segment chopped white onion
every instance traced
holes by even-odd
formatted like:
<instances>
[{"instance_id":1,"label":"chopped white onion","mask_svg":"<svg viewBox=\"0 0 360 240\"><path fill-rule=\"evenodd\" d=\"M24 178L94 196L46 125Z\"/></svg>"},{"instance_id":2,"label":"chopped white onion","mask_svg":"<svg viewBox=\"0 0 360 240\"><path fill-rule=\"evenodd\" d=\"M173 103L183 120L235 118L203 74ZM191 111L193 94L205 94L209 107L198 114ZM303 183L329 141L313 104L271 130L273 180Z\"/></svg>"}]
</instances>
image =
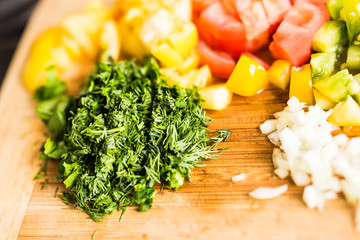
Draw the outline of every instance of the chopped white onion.
<instances>
[{"instance_id":1,"label":"chopped white onion","mask_svg":"<svg viewBox=\"0 0 360 240\"><path fill-rule=\"evenodd\" d=\"M250 196L256 199L269 199L277 197L286 192L288 188L287 184L286 184L279 187L272 188L268 187L260 187L249 193Z\"/></svg>"},{"instance_id":2,"label":"chopped white onion","mask_svg":"<svg viewBox=\"0 0 360 240\"><path fill-rule=\"evenodd\" d=\"M343 193L347 201L354 204L358 204L355 220L358 232L360 229L360 136L350 139L344 134L340 134L336 136L332 136L332 131L338 129L338 127L326 121L332 111L324 111L317 105L306 108L304 104L294 97L288 100L288 106L282 111L274 114L275 119L267 121L260 126L262 132L268 135L269 140L276 146L272 155L274 167L274 173L279 177L283 179L290 175L297 186L305 186L303 194L303 199L309 208L315 208L322 209L326 200L337 198L337 193ZM249 194L256 198L262 199L271 198L279 193L281 189L276 189L260 188Z\"/></svg>"},{"instance_id":3,"label":"chopped white onion","mask_svg":"<svg viewBox=\"0 0 360 240\"><path fill-rule=\"evenodd\" d=\"M312 208L317 208L320 210L322 210L324 203L324 197L321 191L320 191L315 187L311 185L304 187L303 199L309 208L314 209Z\"/></svg>"},{"instance_id":4,"label":"chopped white onion","mask_svg":"<svg viewBox=\"0 0 360 240\"><path fill-rule=\"evenodd\" d=\"M289 174L289 171L283 168L278 168L274 170L274 172L278 177L282 179L286 178Z\"/></svg>"},{"instance_id":5,"label":"chopped white onion","mask_svg":"<svg viewBox=\"0 0 360 240\"><path fill-rule=\"evenodd\" d=\"M234 182L245 180L246 176L246 174L245 173L241 173L241 174L233 176L232 179L233 183Z\"/></svg>"},{"instance_id":6,"label":"chopped white onion","mask_svg":"<svg viewBox=\"0 0 360 240\"><path fill-rule=\"evenodd\" d=\"M305 186L310 184L311 183L311 179L310 179L309 175L302 171L292 171L291 174L291 176L293 180L297 186Z\"/></svg>"}]
</instances>

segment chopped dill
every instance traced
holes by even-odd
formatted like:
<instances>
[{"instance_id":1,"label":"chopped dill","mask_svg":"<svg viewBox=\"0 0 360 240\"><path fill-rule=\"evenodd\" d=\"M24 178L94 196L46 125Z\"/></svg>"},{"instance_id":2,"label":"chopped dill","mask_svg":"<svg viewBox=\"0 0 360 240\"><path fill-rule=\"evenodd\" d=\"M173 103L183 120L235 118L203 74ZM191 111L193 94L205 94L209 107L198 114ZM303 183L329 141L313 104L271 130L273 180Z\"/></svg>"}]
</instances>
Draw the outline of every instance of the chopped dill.
<instances>
[{"instance_id":1,"label":"chopped dill","mask_svg":"<svg viewBox=\"0 0 360 240\"><path fill-rule=\"evenodd\" d=\"M196 87L187 90L178 86L169 86L160 74L159 67L154 59L148 57L142 66L136 65L134 61L123 61L115 64L111 61L98 63L97 72L91 75L87 85L77 97L66 96L64 86L60 80L52 74L50 82L37 92L36 98L40 101L36 108L40 117L54 136L43 144L41 158L48 160L61 159L58 170L59 174L58 179L62 180L68 190L59 197L67 204L75 203L78 208L85 212L95 221L99 221L105 216L117 209L122 209L120 220L129 205L139 205L139 211L146 211L152 206L156 192L153 185L157 183L175 190L182 186L185 180L189 180L192 169L200 162L218 156L223 149L215 149L216 145L228 138L231 132L225 128L210 134L206 125L213 120L204 114L201 98ZM36 177L46 176L46 163Z\"/></svg>"}]
</instances>

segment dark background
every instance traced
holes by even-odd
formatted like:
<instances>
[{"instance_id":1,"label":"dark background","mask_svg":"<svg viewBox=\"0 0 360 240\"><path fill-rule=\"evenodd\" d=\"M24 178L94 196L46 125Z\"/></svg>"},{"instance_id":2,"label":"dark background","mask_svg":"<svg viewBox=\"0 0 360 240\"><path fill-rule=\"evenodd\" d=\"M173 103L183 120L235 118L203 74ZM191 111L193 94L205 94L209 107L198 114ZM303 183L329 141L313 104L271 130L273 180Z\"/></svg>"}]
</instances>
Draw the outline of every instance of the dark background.
<instances>
[{"instance_id":1,"label":"dark background","mask_svg":"<svg viewBox=\"0 0 360 240\"><path fill-rule=\"evenodd\" d=\"M0 87L7 70L7 69L19 40L29 18L38 0L0 0Z\"/></svg>"}]
</instances>

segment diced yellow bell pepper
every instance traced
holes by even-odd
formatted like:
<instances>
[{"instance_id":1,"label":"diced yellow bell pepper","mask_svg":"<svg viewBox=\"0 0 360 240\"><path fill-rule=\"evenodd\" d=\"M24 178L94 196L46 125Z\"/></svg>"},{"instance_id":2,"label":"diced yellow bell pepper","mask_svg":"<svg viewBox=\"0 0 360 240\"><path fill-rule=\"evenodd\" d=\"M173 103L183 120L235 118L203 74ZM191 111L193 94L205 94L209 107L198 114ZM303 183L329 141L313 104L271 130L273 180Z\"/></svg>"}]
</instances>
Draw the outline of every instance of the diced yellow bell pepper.
<instances>
[{"instance_id":1,"label":"diced yellow bell pepper","mask_svg":"<svg viewBox=\"0 0 360 240\"><path fill-rule=\"evenodd\" d=\"M286 89L288 86L290 81L291 63L285 60L276 60L270 67L268 70L268 76L269 82L278 87L282 89Z\"/></svg>"},{"instance_id":2,"label":"diced yellow bell pepper","mask_svg":"<svg viewBox=\"0 0 360 240\"><path fill-rule=\"evenodd\" d=\"M64 46L69 54L70 57L74 60L82 60L85 58L86 58L83 54L80 43L74 38L66 34L64 34L62 40Z\"/></svg>"},{"instance_id":3,"label":"diced yellow bell pepper","mask_svg":"<svg viewBox=\"0 0 360 240\"><path fill-rule=\"evenodd\" d=\"M313 92L316 104L320 106L322 109L327 110L331 109L332 108L336 105L336 102L333 101L323 94L317 90L318 89L313 88Z\"/></svg>"},{"instance_id":4,"label":"diced yellow bell pepper","mask_svg":"<svg viewBox=\"0 0 360 240\"><path fill-rule=\"evenodd\" d=\"M176 72L174 68L163 68L161 69L160 70L162 75L165 76L165 79L168 85L172 86L177 84L178 85L183 88L191 87L189 86L191 85L190 82L193 77L194 77L195 73L194 71L192 74L193 75L189 77L185 75L184 76L180 76L178 72Z\"/></svg>"},{"instance_id":5,"label":"diced yellow bell pepper","mask_svg":"<svg viewBox=\"0 0 360 240\"><path fill-rule=\"evenodd\" d=\"M161 62L162 65L168 67L175 67L182 63L182 59L180 55L175 51L167 44L165 43L163 43L158 46L156 46L152 47L151 52L152 55Z\"/></svg>"},{"instance_id":6,"label":"diced yellow bell pepper","mask_svg":"<svg viewBox=\"0 0 360 240\"><path fill-rule=\"evenodd\" d=\"M305 103L309 105L311 105L314 103L314 99L312 83L311 69L310 64L306 64L301 67L302 68L297 68L293 67L291 70L290 87L289 93L289 97L290 99L293 95L294 96L299 99L300 102Z\"/></svg>"},{"instance_id":7,"label":"diced yellow bell pepper","mask_svg":"<svg viewBox=\"0 0 360 240\"><path fill-rule=\"evenodd\" d=\"M228 80L225 86L231 91L239 95L246 96L250 96L254 95L258 93L266 87L268 83L267 76L267 72L263 66L256 61L245 55L242 55L237 63L235 68Z\"/></svg>"},{"instance_id":8,"label":"diced yellow bell pepper","mask_svg":"<svg viewBox=\"0 0 360 240\"><path fill-rule=\"evenodd\" d=\"M101 31L99 43L100 50L102 51L100 58L101 62L106 60L110 57L112 57L116 63L118 60L120 55L121 39L119 31L117 25L114 20L110 20L105 22L104 23L104 24Z\"/></svg>"},{"instance_id":9,"label":"diced yellow bell pepper","mask_svg":"<svg viewBox=\"0 0 360 240\"><path fill-rule=\"evenodd\" d=\"M195 47L198 41L198 35L197 30L194 24L189 22L185 23L176 31L168 36L171 45L178 54L183 57L189 54Z\"/></svg>"},{"instance_id":10,"label":"diced yellow bell pepper","mask_svg":"<svg viewBox=\"0 0 360 240\"><path fill-rule=\"evenodd\" d=\"M204 108L212 110L222 110L226 108L230 103L232 98L232 92L228 89L227 88L225 84L217 84L219 85L215 85L207 87L198 91L204 101Z\"/></svg>"},{"instance_id":11,"label":"diced yellow bell pepper","mask_svg":"<svg viewBox=\"0 0 360 240\"><path fill-rule=\"evenodd\" d=\"M191 22L192 20L192 1L190 0L174 0L170 7L177 16L184 21Z\"/></svg>"},{"instance_id":12,"label":"diced yellow bell pepper","mask_svg":"<svg viewBox=\"0 0 360 240\"><path fill-rule=\"evenodd\" d=\"M140 28L140 27L144 20L144 16L142 10L138 8L132 8L128 10L123 18L124 23L129 27L132 28Z\"/></svg>"},{"instance_id":13,"label":"diced yellow bell pepper","mask_svg":"<svg viewBox=\"0 0 360 240\"><path fill-rule=\"evenodd\" d=\"M124 21L121 21L119 25L120 33L121 36L125 36L121 39L121 48L123 53L132 57L135 57L140 60L144 57L143 56L150 53L145 47L138 33L135 32L130 28L128 26Z\"/></svg>"},{"instance_id":14,"label":"diced yellow bell pepper","mask_svg":"<svg viewBox=\"0 0 360 240\"><path fill-rule=\"evenodd\" d=\"M158 44L160 41L161 40L161 36L148 22L144 22L141 26L141 28L136 30L138 31L137 33L139 36L145 47L150 50L153 46Z\"/></svg>"},{"instance_id":15,"label":"diced yellow bell pepper","mask_svg":"<svg viewBox=\"0 0 360 240\"><path fill-rule=\"evenodd\" d=\"M86 4L84 8L85 12L90 12L88 13L95 12L100 12L105 13L106 11L106 14L110 14L109 11L108 7L106 6L104 1L102 0L91 0Z\"/></svg>"},{"instance_id":16,"label":"diced yellow bell pepper","mask_svg":"<svg viewBox=\"0 0 360 240\"><path fill-rule=\"evenodd\" d=\"M60 45L61 41L62 32L61 28L56 27L49 29L43 33L37 38L32 47L29 58L24 70L23 77L24 83L27 89L32 93L45 82L47 74L45 69L52 64L53 64L52 57L50 50Z\"/></svg>"},{"instance_id":17,"label":"diced yellow bell pepper","mask_svg":"<svg viewBox=\"0 0 360 240\"><path fill-rule=\"evenodd\" d=\"M98 54L97 41L98 35L103 25L106 20L110 19L111 15L110 11L104 7L103 9L95 10L88 12L79 13L68 16L63 20L61 25L67 34L78 42L81 48L82 53L88 58L92 59L96 59Z\"/></svg>"},{"instance_id":18,"label":"diced yellow bell pepper","mask_svg":"<svg viewBox=\"0 0 360 240\"><path fill-rule=\"evenodd\" d=\"M348 95L345 101L339 102L333 109L333 113L329 116L328 121L336 125L341 126L360 126L360 108L359 104L355 102L355 101L352 97Z\"/></svg>"},{"instance_id":19,"label":"diced yellow bell pepper","mask_svg":"<svg viewBox=\"0 0 360 240\"><path fill-rule=\"evenodd\" d=\"M122 51L126 54L134 56L140 59L145 55L151 54L160 61L161 65L165 67L176 67L176 70L182 75L194 68L198 65L199 56L193 56L192 52L195 48L198 41L198 34L195 25L191 22L192 10L191 0L162 0L158 1L134 0L134 2L129 3L129 7L118 5L118 12L123 16L120 22L120 28L121 36L125 36L122 40ZM121 0L124 4L129 2L129 0Z\"/></svg>"},{"instance_id":20,"label":"diced yellow bell pepper","mask_svg":"<svg viewBox=\"0 0 360 240\"><path fill-rule=\"evenodd\" d=\"M164 8L159 8L154 14L150 15L147 21L156 31L164 37L168 36L173 33L173 32L175 28L175 19L172 13L166 9Z\"/></svg>"},{"instance_id":21,"label":"diced yellow bell pepper","mask_svg":"<svg viewBox=\"0 0 360 240\"><path fill-rule=\"evenodd\" d=\"M200 58L198 53L194 50L190 52L190 54L180 65L176 67L176 69L180 74L184 74L188 72L193 69L195 69L199 66Z\"/></svg>"},{"instance_id":22,"label":"diced yellow bell pepper","mask_svg":"<svg viewBox=\"0 0 360 240\"><path fill-rule=\"evenodd\" d=\"M52 58L53 63L56 68L56 69L61 70L59 71L65 70L70 67L73 62L73 61L71 58L69 53L64 45L60 45L59 47L53 48L49 50L51 52Z\"/></svg>"},{"instance_id":23,"label":"diced yellow bell pepper","mask_svg":"<svg viewBox=\"0 0 360 240\"><path fill-rule=\"evenodd\" d=\"M212 75L209 67L207 66L209 65L203 65L199 70L193 70L197 72L196 73L191 82L191 83L193 85L188 87L196 86L200 89L205 87L211 80L212 79Z\"/></svg>"}]
</instances>

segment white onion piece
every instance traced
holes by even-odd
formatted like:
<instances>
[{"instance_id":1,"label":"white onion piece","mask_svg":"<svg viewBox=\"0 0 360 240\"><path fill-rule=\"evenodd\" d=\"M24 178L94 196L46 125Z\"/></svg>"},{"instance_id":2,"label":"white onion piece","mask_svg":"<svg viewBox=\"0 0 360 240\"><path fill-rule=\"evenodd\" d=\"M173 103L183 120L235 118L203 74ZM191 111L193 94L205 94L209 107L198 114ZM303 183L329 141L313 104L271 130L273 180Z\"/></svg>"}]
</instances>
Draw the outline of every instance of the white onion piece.
<instances>
[{"instance_id":1,"label":"white onion piece","mask_svg":"<svg viewBox=\"0 0 360 240\"><path fill-rule=\"evenodd\" d=\"M268 187L260 187L249 193L250 196L256 199L270 199L275 198L281 195L286 192L288 188L287 184L286 184L279 187L272 188Z\"/></svg>"},{"instance_id":2,"label":"white onion piece","mask_svg":"<svg viewBox=\"0 0 360 240\"><path fill-rule=\"evenodd\" d=\"M236 182L245 180L246 176L246 174L245 173L241 173L241 174L233 176L232 179L233 182Z\"/></svg>"},{"instance_id":3,"label":"white onion piece","mask_svg":"<svg viewBox=\"0 0 360 240\"><path fill-rule=\"evenodd\" d=\"M278 177L282 179L286 178L289 174L289 171L283 168L278 168L274 170L274 172Z\"/></svg>"},{"instance_id":4,"label":"white onion piece","mask_svg":"<svg viewBox=\"0 0 360 240\"><path fill-rule=\"evenodd\" d=\"M272 120L268 120L264 122L264 123L260 125L260 129L263 134L268 134L276 130L277 120L275 119L270 119Z\"/></svg>"}]
</instances>

